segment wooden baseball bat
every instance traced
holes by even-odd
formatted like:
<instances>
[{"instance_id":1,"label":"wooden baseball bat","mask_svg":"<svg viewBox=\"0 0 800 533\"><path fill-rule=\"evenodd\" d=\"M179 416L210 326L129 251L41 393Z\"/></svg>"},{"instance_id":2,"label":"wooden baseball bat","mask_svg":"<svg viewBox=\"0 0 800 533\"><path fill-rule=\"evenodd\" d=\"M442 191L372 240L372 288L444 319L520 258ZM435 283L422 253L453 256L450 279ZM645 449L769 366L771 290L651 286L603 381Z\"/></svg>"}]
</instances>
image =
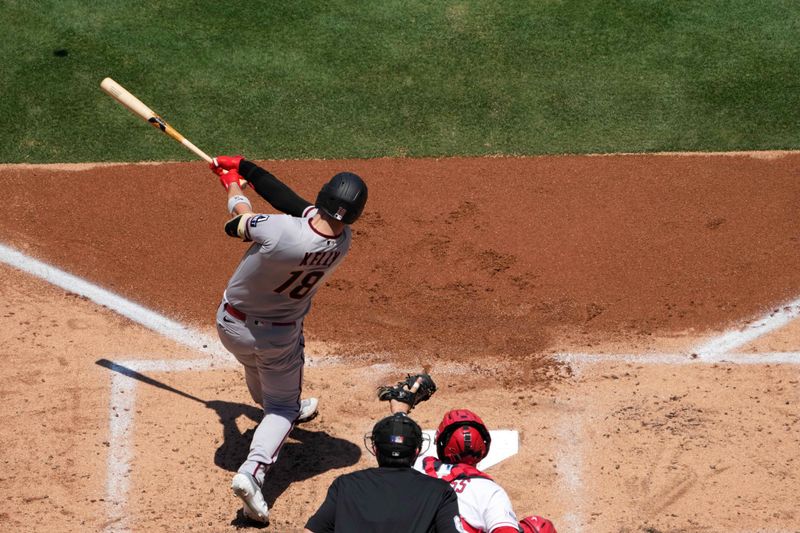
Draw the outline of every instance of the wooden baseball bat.
<instances>
[{"instance_id":1,"label":"wooden baseball bat","mask_svg":"<svg viewBox=\"0 0 800 533\"><path fill-rule=\"evenodd\" d=\"M174 139L205 161L211 164L212 158L187 139L165 121L151 109L132 94L111 78L107 77L101 82L100 87L108 94L133 113Z\"/></svg>"}]
</instances>

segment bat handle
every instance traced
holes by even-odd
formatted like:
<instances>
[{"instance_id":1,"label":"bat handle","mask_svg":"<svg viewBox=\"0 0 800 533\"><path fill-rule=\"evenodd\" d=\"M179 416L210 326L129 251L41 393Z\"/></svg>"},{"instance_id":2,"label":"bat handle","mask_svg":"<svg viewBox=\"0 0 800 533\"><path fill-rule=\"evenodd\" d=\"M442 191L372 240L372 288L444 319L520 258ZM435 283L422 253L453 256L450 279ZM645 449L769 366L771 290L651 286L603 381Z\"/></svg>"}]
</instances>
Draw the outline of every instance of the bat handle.
<instances>
[{"instance_id":1,"label":"bat handle","mask_svg":"<svg viewBox=\"0 0 800 533\"><path fill-rule=\"evenodd\" d=\"M210 156L200 149L187 139L184 138L181 143L194 153L204 160L208 163L212 163L213 159Z\"/></svg>"},{"instance_id":2,"label":"bat handle","mask_svg":"<svg viewBox=\"0 0 800 533\"><path fill-rule=\"evenodd\" d=\"M155 115L147 121L156 128L159 129L168 135L208 163L212 163L212 158L186 138L180 133L167 123L159 116Z\"/></svg>"}]
</instances>

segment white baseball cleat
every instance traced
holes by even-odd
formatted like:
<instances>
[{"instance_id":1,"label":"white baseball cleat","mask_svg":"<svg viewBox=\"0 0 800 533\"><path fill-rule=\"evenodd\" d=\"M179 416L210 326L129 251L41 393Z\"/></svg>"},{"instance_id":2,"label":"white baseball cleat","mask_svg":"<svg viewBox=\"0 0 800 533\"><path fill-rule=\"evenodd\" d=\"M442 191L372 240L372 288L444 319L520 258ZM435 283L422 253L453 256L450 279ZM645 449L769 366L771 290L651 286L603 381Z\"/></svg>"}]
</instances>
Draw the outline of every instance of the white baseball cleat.
<instances>
[{"instance_id":1,"label":"white baseball cleat","mask_svg":"<svg viewBox=\"0 0 800 533\"><path fill-rule=\"evenodd\" d=\"M317 416L318 412L318 398L310 398L301 400L300 411L295 423L302 423L307 422L311 420Z\"/></svg>"},{"instance_id":2,"label":"white baseball cleat","mask_svg":"<svg viewBox=\"0 0 800 533\"><path fill-rule=\"evenodd\" d=\"M237 473L233 478L231 487L235 495L239 497L244 503L243 512L246 517L259 522L268 523L268 517L269 511L260 487L253 476L248 473Z\"/></svg>"}]
</instances>

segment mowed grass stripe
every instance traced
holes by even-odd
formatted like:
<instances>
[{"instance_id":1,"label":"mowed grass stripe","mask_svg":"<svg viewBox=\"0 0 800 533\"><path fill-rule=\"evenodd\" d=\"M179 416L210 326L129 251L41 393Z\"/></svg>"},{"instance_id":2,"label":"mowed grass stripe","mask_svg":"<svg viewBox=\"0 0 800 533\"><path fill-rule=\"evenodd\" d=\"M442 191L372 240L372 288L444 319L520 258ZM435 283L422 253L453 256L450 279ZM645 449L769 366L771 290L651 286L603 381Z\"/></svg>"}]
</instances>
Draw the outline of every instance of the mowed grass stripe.
<instances>
[{"instance_id":1,"label":"mowed grass stripe","mask_svg":"<svg viewBox=\"0 0 800 533\"><path fill-rule=\"evenodd\" d=\"M800 3L734 0L719 2L600 1L534 2L309 1L285 3L185 1L141 2L54 0L31 2L12 0L0 4L0 17L15 31L0 43L2 135L0 162L188 160L194 157L169 139L155 134L98 89L104 76L112 76L209 153L238 152L253 158L335 158L397 156L753 150L798 148L800 116L800 24Z\"/></svg>"}]
</instances>

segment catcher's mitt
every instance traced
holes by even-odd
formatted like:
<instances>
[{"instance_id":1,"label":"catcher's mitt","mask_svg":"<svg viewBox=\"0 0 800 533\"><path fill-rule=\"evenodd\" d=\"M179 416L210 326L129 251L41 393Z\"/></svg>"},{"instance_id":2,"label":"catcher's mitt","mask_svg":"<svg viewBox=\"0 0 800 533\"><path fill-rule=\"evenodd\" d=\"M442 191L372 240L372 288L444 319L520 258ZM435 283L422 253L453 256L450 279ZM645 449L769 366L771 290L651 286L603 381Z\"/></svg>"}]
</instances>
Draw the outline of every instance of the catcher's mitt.
<instances>
[{"instance_id":1,"label":"catcher's mitt","mask_svg":"<svg viewBox=\"0 0 800 533\"><path fill-rule=\"evenodd\" d=\"M436 390L436 386L430 375L425 373L413 375L408 375L406 379L392 386L385 385L378 387L377 393L379 400L384 401L395 400L407 404L412 408L418 404L429 399Z\"/></svg>"}]
</instances>

